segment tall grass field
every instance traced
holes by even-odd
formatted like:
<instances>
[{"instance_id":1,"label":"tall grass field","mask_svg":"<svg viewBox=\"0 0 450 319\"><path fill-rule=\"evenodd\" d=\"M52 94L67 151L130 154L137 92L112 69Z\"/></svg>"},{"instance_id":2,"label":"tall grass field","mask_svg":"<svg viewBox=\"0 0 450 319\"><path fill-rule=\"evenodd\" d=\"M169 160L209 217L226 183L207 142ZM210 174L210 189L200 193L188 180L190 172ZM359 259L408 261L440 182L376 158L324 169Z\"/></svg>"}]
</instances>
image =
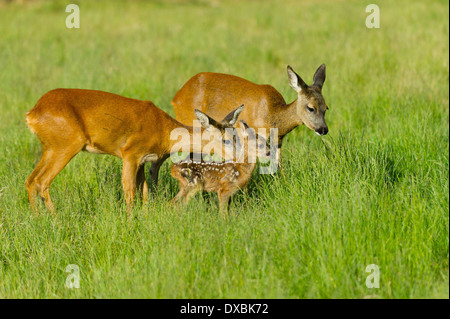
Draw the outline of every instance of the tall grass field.
<instances>
[{"instance_id":1,"label":"tall grass field","mask_svg":"<svg viewBox=\"0 0 450 319\"><path fill-rule=\"evenodd\" d=\"M73 1L80 7L80 28L66 28L66 7L71 1L0 1L0 298L449 298L449 1L421 1L249 0ZM254 174L248 188L233 197L228 221L221 218L216 194L197 195L187 206L172 206L167 203L178 191L178 184L170 175L170 160L161 167L159 184L147 205L136 204L129 221L121 181L122 161L114 156L79 153L55 179L50 190L58 215L52 217L41 204L39 217L30 208L24 183L43 153L41 143L26 127L25 115L43 94L58 87L102 90L142 100L150 100L174 117L171 98L193 75L205 71L233 74L260 84L272 84L289 103L297 97L289 84L285 66L291 65L309 85L319 64L327 64L327 78L322 92L330 110L325 114L330 133L322 138L304 126L299 126L283 140L283 171L272 175ZM373 2L380 8L380 28L366 28L366 6ZM80 288L69 289L66 284L73 268L78 266ZM379 288L366 285L376 270L367 266L374 264L379 271Z\"/></svg>"}]
</instances>

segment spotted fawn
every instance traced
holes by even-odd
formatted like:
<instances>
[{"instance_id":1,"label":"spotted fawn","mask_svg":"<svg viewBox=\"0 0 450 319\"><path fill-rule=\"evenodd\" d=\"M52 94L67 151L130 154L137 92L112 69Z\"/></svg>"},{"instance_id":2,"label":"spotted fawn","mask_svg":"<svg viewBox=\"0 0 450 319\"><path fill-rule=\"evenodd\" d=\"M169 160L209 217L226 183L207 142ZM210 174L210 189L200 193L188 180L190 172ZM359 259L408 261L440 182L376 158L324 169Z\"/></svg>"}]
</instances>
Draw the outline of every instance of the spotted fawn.
<instances>
[{"instance_id":1,"label":"spotted fawn","mask_svg":"<svg viewBox=\"0 0 450 319\"><path fill-rule=\"evenodd\" d=\"M238 190L246 187L256 166L256 157L267 158L270 156L270 148L263 137L259 135L241 119L240 126L242 141L238 154L233 161L218 162L214 162L186 160L172 164L171 169L171 175L178 180L180 189L179 193L172 199L173 204L182 200L186 203L197 193L201 191L214 192L218 194L219 202L219 209L222 215L226 217L228 213L228 208L231 198Z\"/></svg>"}]
</instances>

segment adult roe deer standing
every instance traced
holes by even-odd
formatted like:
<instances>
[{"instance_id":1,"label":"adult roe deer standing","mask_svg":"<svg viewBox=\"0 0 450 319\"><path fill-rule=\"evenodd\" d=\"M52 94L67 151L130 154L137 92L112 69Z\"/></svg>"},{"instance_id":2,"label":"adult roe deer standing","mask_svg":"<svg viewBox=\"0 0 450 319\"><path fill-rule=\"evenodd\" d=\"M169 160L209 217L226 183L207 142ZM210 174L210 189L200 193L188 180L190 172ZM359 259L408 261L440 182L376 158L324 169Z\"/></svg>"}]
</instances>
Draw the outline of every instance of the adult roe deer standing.
<instances>
[{"instance_id":1,"label":"adult roe deer standing","mask_svg":"<svg viewBox=\"0 0 450 319\"><path fill-rule=\"evenodd\" d=\"M228 211L229 203L233 194L246 187L256 166L256 157L264 157L266 158L270 156L270 148L267 144L265 139L257 134L241 119L240 125L242 140L239 156L235 157L233 161L229 162L207 162L203 161L197 162L190 160L177 162L172 164L171 171L172 176L178 180L180 189L179 193L171 201L176 202L183 200L187 202L199 191L215 192L218 194L220 211L224 217Z\"/></svg>"},{"instance_id":2,"label":"adult roe deer standing","mask_svg":"<svg viewBox=\"0 0 450 319\"><path fill-rule=\"evenodd\" d=\"M56 176L76 154L83 150L93 153L99 153L115 155L123 160L122 180L129 214L136 192L136 187L143 191L143 200L147 200L148 187L145 179L144 162L154 162L169 156L173 146L178 142L170 139L171 131L177 128L185 128L189 134L190 142L186 147L193 152L195 146L192 142L193 128L180 123L149 101L141 101L102 91L75 89L57 89L44 94L39 100L34 108L27 113L26 121L31 131L37 135L43 147L43 153L42 158L26 181L26 185L30 204L36 212L36 193L40 195L49 210L54 213L54 207L50 197L49 190L50 184ZM225 128L234 125L242 109L242 106L226 116L221 124L211 119L210 126L220 129L220 138L215 138L211 143L217 147L222 147L222 143L232 137L228 137ZM201 149L205 145L211 145L209 141L201 139Z\"/></svg>"},{"instance_id":3,"label":"adult roe deer standing","mask_svg":"<svg viewBox=\"0 0 450 319\"><path fill-rule=\"evenodd\" d=\"M221 118L231 111L230 106L244 104L245 108L240 117L253 129L264 128L269 132L270 128L278 128L278 139L275 143L277 148L277 159L280 163L280 153L283 137L298 126L304 124L319 135L324 135L328 133L328 128L325 122L325 113L328 108L322 94L322 89L326 75L326 68L323 63L315 72L312 85L308 86L296 72L288 65L287 70L290 85L298 94L298 98L288 105L282 96L276 89L269 85L259 85L233 75L206 72L195 75L177 92L172 102L177 120L187 125L191 125L195 119L193 110L198 109L216 118ZM152 180L157 180L159 168L165 159L152 163L151 172Z\"/></svg>"}]
</instances>

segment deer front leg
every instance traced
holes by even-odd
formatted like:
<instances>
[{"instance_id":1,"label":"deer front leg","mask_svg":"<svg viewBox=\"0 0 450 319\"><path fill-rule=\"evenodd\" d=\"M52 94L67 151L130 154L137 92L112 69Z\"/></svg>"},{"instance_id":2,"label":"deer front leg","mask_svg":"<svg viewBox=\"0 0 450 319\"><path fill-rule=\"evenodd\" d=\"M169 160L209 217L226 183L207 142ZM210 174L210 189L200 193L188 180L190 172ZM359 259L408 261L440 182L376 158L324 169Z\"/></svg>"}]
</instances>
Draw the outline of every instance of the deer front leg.
<instances>
[{"instance_id":1,"label":"deer front leg","mask_svg":"<svg viewBox=\"0 0 450 319\"><path fill-rule=\"evenodd\" d=\"M125 196L127 207L128 216L131 217L134 199L136 194L136 181L139 165L138 161L133 157L124 157L123 162L123 166L122 179Z\"/></svg>"},{"instance_id":2,"label":"deer front leg","mask_svg":"<svg viewBox=\"0 0 450 319\"><path fill-rule=\"evenodd\" d=\"M142 199L144 204L147 203L148 199L148 187L145 176L145 164L142 164L139 168L137 174L137 179L136 184L137 182L137 188L140 194L141 196L142 194Z\"/></svg>"},{"instance_id":3,"label":"deer front leg","mask_svg":"<svg viewBox=\"0 0 450 319\"><path fill-rule=\"evenodd\" d=\"M278 167L282 173L283 175L284 173L284 172L281 159L281 145L278 145L277 149L276 150L276 159Z\"/></svg>"},{"instance_id":4,"label":"deer front leg","mask_svg":"<svg viewBox=\"0 0 450 319\"><path fill-rule=\"evenodd\" d=\"M281 145L278 145L277 149L276 147L276 163L275 172L270 173L273 175L277 170L280 171L281 175L285 180L286 178L284 167L282 164L281 151Z\"/></svg>"},{"instance_id":5,"label":"deer front leg","mask_svg":"<svg viewBox=\"0 0 450 319\"><path fill-rule=\"evenodd\" d=\"M170 202L170 203L174 205L181 201L181 200L185 198L189 190L187 188L181 187L180 191L177 194Z\"/></svg>"},{"instance_id":6,"label":"deer front leg","mask_svg":"<svg viewBox=\"0 0 450 319\"><path fill-rule=\"evenodd\" d=\"M201 189L200 187L191 186L187 186L182 188L181 188L177 195L169 202L172 204L176 204L180 202L182 202L186 205L194 195L195 196Z\"/></svg>"}]
</instances>

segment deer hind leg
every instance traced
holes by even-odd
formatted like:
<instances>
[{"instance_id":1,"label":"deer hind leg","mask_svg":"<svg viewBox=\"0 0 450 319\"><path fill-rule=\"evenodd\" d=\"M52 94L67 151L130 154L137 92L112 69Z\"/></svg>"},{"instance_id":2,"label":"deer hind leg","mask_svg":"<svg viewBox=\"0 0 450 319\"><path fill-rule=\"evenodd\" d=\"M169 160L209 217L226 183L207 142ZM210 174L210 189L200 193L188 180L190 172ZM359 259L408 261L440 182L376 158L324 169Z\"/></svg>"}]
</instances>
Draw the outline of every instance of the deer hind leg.
<instances>
[{"instance_id":1,"label":"deer hind leg","mask_svg":"<svg viewBox=\"0 0 450 319\"><path fill-rule=\"evenodd\" d=\"M81 149L81 147L73 148L54 151L55 150L46 150L39 164L27 180L27 189L29 189L29 197L31 205L35 205L35 195L37 191L48 209L53 215L55 212L54 205L51 199L49 189L52 182L59 173L67 164Z\"/></svg>"},{"instance_id":2,"label":"deer hind leg","mask_svg":"<svg viewBox=\"0 0 450 319\"><path fill-rule=\"evenodd\" d=\"M47 162L49 161L50 157L50 152L45 150L44 150L43 154L39 162L36 166L32 173L30 174L25 183L28 194L28 199L32 209L37 215L38 211L38 210L36 206L36 196L40 189L39 185L36 182L36 178L41 172Z\"/></svg>"},{"instance_id":3,"label":"deer hind leg","mask_svg":"<svg viewBox=\"0 0 450 319\"><path fill-rule=\"evenodd\" d=\"M226 191L222 190L218 192L219 202L219 211L224 219L227 219L229 210L229 205L231 201L231 197L232 193L228 191Z\"/></svg>"}]
</instances>

